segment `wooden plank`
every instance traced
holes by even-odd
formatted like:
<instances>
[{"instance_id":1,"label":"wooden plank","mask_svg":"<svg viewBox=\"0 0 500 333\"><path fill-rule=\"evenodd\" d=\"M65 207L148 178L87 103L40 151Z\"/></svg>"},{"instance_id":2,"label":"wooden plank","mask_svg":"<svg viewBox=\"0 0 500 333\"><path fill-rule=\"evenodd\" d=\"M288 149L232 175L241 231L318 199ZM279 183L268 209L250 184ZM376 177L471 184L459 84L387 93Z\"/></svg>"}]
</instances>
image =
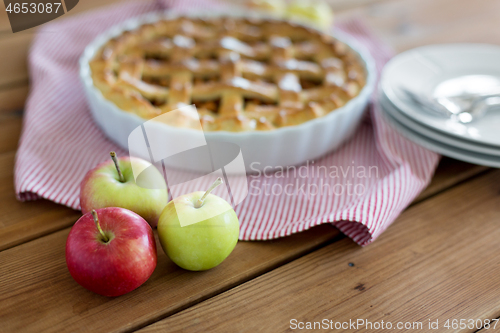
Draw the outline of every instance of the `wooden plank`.
<instances>
[{"instance_id":1,"label":"wooden plank","mask_svg":"<svg viewBox=\"0 0 500 333\"><path fill-rule=\"evenodd\" d=\"M500 317L496 317L498 318L491 318L491 324L489 328L484 327L476 331L478 333L486 333L491 332L491 331L499 328L500 322ZM495 328L495 324L496 322L496 326Z\"/></svg>"},{"instance_id":2,"label":"wooden plank","mask_svg":"<svg viewBox=\"0 0 500 333\"><path fill-rule=\"evenodd\" d=\"M63 19L85 11L119 2L125 2L129 0L80 0L76 7L71 11L56 19L57 20ZM8 18L7 13L5 10L5 5L0 5L0 37L3 33L3 35L12 34L12 32ZM32 34L36 31L36 27L20 32L16 33L16 35L25 34Z\"/></svg>"},{"instance_id":3,"label":"wooden plank","mask_svg":"<svg viewBox=\"0 0 500 333\"><path fill-rule=\"evenodd\" d=\"M463 42L500 44L500 35L490 27L495 26L500 19L500 2L496 0L485 0L478 2L463 0L407 0L403 1L390 1L339 12L337 16L337 21L357 15L367 25L376 28L376 33L395 48L399 52L427 44Z\"/></svg>"},{"instance_id":4,"label":"wooden plank","mask_svg":"<svg viewBox=\"0 0 500 333\"><path fill-rule=\"evenodd\" d=\"M1 52L0 53L0 86L8 87L9 84L21 81L27 81L28 77L27 70L27 55L32 36L29 34L11 34L9 36L0 39L0 50L6 50Z\"/></svg>"},{"instance_id":5,"label":"wooden plank","mask_svg":"<svg viewBox=\"0 0 500 333\"><path fill-rule=\"evenodd\" d=\"M4 87L4 89L0 89L0 115L15 110L20 110L24 108L25 102L27 98L29 90L28 81L21 81L23 82L16 85L9 85L8 87Z\"/></svg>"},{"instance_id":6,"label":"wooden plank","mask_svg":"<svg viewBox=\"0 0 500 333\"><path fill-rule=\"evenodd\" d=\"M414 204L426 199L431 196L443 191L461 182L469 179L490 169L484 166L470 164L465 162L458 161L447 157L442 157L437 170L433 177L431 182L427 188L414 200Z\"/></svg>"},{"instance_id":7,"label":"wooden plank","mask_svg":"<svg viewBox=\"0 0 500 333\"><path fill-rule=\"evenodd\" d=\"M11 151L12 152L0 154L0 212L2 212L0 219L0 250L8 248L33 239L67 227L73 224L79 217L80 213L71 209L56 204L46 200L40 200L32 202L19 202L15 195L13 179L15 152Z\"/></svg>"},{"instance_id":8,"label":"wooden plank","mask_svg":"<svg viewBox=\"0 0 500 333\"><path fill-rule=\"evenodd\" d=\"M13 151L17 149L18 139L20 135L22 126L22 118L20 114L11 114L3 116L0 112L0 154Z\"/></svg>"},{"instance_id":9,"label":"wooden plank","mask_svg":"<svg viewBox=\"0 0 500 333\"><path fill-rule=\"evenodd\" d=\"M226 261L216 268L205 272L191 272L180 269L169 260L158 245L158 265L151 278L137 290L117 298L102 297L81 287L71 278L65 263L65 243L69 229L64 230L19 246L0 252L0 275L2 279L0 286L0 320L4 332L76 331L83 330L92 332L101 331L117 332L128 331L159 319L201 301L305 254L328 242L339 233L333 226L324 225L300 234L268 242L240 242Z\"/></svg>"},{"instance_id":10,"label":"wooden plank","mask_svg":"<svg viewBox=\"0 0 500 333\"><path fill-rule=\"evenodd\" d=\"M0 16L0 39L0 50L9 50L0 52L0 87L5 87L9 88L9 84L21 81L28 81L27 60L27 56L29 47L37 28L33 28L13 34L11 31L6 12L0 9L2 13ZM55 20L64 19L68 17L82 12L87 10L112 4L124 0L88 0L84 1L80 1L76 7L68 13ZM19 104L18 99L14 104ZM0 102L3 100L0 94Z\"/></svg>"},{"instance_id":11,"label":"wooden plank","mask_svg":"<svg viewBox=\"0 0 500 333\"><path fill-rule=\"evenodd\" d=\"M500 315L500 260L498 256L500 249L500 229L498 223L500 216L499 194L500 170L495 170L406 210L394 225L372 245L361 249L348 239L341 240L235 288L148 327L139 332L208 331L228 331L251 332L262 330L272 332L290 331L290 319L296 319L303 322L327 319L340 322L362 319L372 322L423 322L423 328L415 331L428 331L429 320L439 322L440 331L473 332L477 329L447 329L443 327L447 319L478 319L495 318Z\"/></svg>"},{"instance_id":12,"label":"wooden plank","mask_svg":"<svg viewBox=\"0 0 500 333\"><path fill-rule=\"evenodd\" d=\"M2 111L0 114L0 210L2 213L0 220L0 250L2 250L64 228L72 224L78 217L80 213L45 200L40 200L35 202L23 203L17 201L14 189L13 177L15 157L15 152L22 127L22 114L19 112L12 112Z\"/></svg>"},{"instance_id":13,"label":"wooden plank","mask_svg":"<svg viewBox=\"0 0 500 333\"><path fill-rule=\"evenodd\" d=\"M2 4L0 4L0 33L7 33L7 31L11 31L10 25L7 12L6 11L5 2L2 2Z\"/></svg>"}]
</instances>

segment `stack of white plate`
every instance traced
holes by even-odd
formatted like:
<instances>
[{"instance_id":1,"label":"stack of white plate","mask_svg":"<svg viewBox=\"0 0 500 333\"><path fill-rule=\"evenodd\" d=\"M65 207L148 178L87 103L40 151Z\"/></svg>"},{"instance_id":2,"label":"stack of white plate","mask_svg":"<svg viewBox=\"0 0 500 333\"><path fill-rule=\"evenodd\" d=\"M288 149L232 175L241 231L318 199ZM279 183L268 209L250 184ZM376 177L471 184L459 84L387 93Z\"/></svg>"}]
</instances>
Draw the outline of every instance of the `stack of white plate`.
<instances>
[{"instance_id":1,"label":"stack of white plate","mask_svg":"<svg viewBox=\"0 0 500 333\"><path fill-rule=\"evenodd\" d=\"M401 87L423 96L435 96L441 90L450 88L449 82L455 81L454 89L473 90L475 80L479 78L482 84L491 82L492 88L496 85L500 86L500 46L477 44L447 44L422 47L405 52L392 59L386 66L382 74L379 90L379 101L385 118L402 134L419 145L443 155L471 163L500 168L500 110L493 108L483 117L468 123L462 123L447 117L429 112L414 102L403 93Z\"/></svg>"}]
</instances>

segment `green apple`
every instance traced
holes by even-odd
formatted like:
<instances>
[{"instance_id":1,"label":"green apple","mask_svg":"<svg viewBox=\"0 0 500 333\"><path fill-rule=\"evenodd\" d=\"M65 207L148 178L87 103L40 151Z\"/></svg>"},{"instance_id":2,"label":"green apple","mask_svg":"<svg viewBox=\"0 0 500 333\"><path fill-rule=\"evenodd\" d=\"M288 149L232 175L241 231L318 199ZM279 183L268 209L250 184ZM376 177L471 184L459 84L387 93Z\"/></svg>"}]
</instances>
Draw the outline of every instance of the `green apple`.
<instances>
[{"instance_id":1,"label":"green apple","mask_svg":"<svg viewBox=\"0 0 500 333\"><path fill-rule=\"evenodd\" d=\"M322 1L296 0L289 5L288 10L288 14L289 18L293 19L307 23L311 23L321 28L327 28L331 26L333 22L333 12L330 6L326 2Z\"/></svg>"},{"instance_id":2,"label":"green apple","mask_svg":"<svg viewBox=\"0 0 500 333\"><path fill-rule=\"evenodd\" d=\"M223 199L210 193L214 188L223 182L219 177L216 182L205 192L195 192L178 197L167 204L160 217L158 224L158 234L162 248L172 261L182 268L193 271L208 270L218 265L229 256L238 241L239 231L239 223L237 215L229 203Z\"/></svg>"},{"instance_id":3,"label":"green apple","mask_svg":"<svg viewBox=\"0 0 500 333\"><path fill-rule=\"evenodd\" d=\"M110 152L111 160L100 164L88 172L81 183L80 202L82 213L85 214L95 209L110 207L120 207L133 211L145 219L152 227L156 226L161 213L165 207L168 201L168 194L164 178L158 170L150 163L142 159L133 157L128 157L116 158L116 153ZM133 169L137 172L143 171L137 179L141 186L136 183Z\"/></svg>"},{"instance_id":4,"label":"green apple","mask_svg":"<svg viewBox=\"0 0 500 333\"><path fill-rule=\"evenodd\" d=\"M286 8L286 4L285 0L250 0L246 2L248 3L247 4L251 9L255 9L264 11L278 16L282 16L285 12Z\"/></svg>"}]
</instances>

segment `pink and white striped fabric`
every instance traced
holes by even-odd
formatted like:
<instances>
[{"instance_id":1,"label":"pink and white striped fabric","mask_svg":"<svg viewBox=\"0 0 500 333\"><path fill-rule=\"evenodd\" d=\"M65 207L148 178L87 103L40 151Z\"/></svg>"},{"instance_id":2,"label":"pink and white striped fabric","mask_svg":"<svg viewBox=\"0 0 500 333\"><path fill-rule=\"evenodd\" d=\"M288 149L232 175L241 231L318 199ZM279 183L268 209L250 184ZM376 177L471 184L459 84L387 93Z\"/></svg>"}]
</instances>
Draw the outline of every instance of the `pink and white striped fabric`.
<instances>
[{"instance_id":1,"label":"pink and white striped fabric","mask_svg":"<svg viewBox=\"0 0 500 333\"><path fill-rule=\"evenodd\" d=\"M378 237L428 184L440 157L403 138L385 123L377 106L373 104L353 138L335 152L284 173L248 175L249 196L235 208L241 223L240 240L264 240L289 235L329 221L360 245L368 244ZM208 3L203 1L189 1L147 2L143 1L108 8L43 25L38 32L30 51L29 62L32 89L26 106L23 131L15 165L15 187L19 200L47 199L79 210L79 184L86 172L109 157L109 151L114 150L121 156L127 154L102 134L92 120L78 76L78 60L85 46L104 30L129 18L152 11L164 6L189 10L194 7L206 7ZM391 51L377 40L358 20L341 23L336 27L355 38L365 46L376 60L379 72L391 55ZM186 193L205 188L210 184L201 182L198 188L182 187L181 192ZM313 190L322 186L333 191L323 194ZM289 184L294 194L290 195L283 191Z\"/></svg>"}]
</instances>

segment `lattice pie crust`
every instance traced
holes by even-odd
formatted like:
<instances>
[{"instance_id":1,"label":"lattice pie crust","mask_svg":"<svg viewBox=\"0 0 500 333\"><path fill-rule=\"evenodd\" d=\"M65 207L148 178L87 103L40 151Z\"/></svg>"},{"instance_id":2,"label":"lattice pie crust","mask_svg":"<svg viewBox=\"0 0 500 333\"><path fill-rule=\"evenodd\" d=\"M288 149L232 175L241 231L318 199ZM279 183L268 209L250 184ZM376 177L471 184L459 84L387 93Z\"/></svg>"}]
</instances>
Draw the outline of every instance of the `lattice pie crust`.
<instances>
[{"instance_id":1,"label":"lattice pie crust","mask_svg":"<svg viewBox=\"0 0 500 333\"><path fill-rule=\"evenodd\" d=\"M357 95L365 83L366 75L365 70L358 57L348 46L330 36L304 26L278 20L238 18L196 19L182 17L144 25L108 41L99 51L90 64L94 84L102 93L104 97L113 102L121 109L149 119L183 106L192 104L196 105L204 131L241 131L272 130L280 127L297 125L322 116L340 107ZM192 115L180 113L170 125L195 128Z\"/></svg>"}]
</instances>

